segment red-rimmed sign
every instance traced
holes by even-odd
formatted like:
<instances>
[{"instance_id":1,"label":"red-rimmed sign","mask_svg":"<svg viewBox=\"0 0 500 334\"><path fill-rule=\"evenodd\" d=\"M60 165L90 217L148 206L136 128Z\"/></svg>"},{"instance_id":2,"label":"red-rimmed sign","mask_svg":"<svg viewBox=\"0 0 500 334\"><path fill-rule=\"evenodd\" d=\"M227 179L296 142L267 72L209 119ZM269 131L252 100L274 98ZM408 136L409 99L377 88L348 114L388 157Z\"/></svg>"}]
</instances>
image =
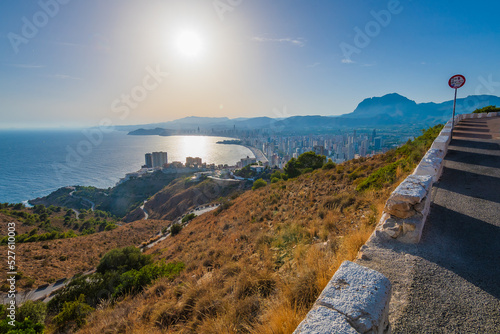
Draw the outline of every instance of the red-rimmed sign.
<instances>
[{"instance_id":1,"label":"red-rimmed sign","mask_svg":"<svg viewBox=\"0 0 500 334\"><path fill-rule=\"evenodd\" d=\"M454 89L456 89L460 88L465 84L466 80L464 76L462 75L455 75L449 79L449 86Z\"/></svg>"}]
</instances>

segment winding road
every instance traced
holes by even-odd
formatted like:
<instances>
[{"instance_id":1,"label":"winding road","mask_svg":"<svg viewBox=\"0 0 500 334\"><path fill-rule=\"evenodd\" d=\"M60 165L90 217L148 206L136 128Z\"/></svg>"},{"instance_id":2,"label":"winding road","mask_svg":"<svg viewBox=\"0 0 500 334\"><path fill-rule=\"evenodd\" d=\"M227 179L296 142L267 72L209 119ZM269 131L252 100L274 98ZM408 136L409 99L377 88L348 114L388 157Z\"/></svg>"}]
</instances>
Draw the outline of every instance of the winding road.
<instances>
[{"instance_id":1,"label":"winding road","mask_svg":"<svg viewBox=\"0 0 500 334\"><path fill-rule=\"evenodd\" d=\"M203 214L214 210L218 208L220 204L207 204L198 207L185 213L172 222L172 224L180 224L184 226L188 225L190 221L183 223L182 222L182 218L189 214L193 213L196 215L194 216L199 216ZM170 234L169 233L155 241L145 246L145 248L149 248L148 249L152 247L161 241L165 240ZM161 230L158 235L162 235Z\"/></svg>"},{"instance_id":2,"label":"winding road","mask_svg":"<svg viewBox=\"0 0 500 334\"><path fill-rule=\"evenodd\" d=\"M144 200L142 207L141 205L140 208L143 212L144 213L144 217L143 220L147 220L149 217L149 215L145 209L145 205L147 202L147 200Z\"/></svg>"},{"instance_id":3,"label":"winding road","mask_svg":"<svg viewBox=\"0 0 500 334\"><path fill-rule=\"evenodd\" d=\"M76 190L74 190L69 193L70 196L75 198L80 199L87 202L91 204L91 211L94 211L95 205L95 203L90 200L89 199L73 195ZM73 209L74 210L72 211L79 212L77 211Z\"/></svg>"}]
</instances>

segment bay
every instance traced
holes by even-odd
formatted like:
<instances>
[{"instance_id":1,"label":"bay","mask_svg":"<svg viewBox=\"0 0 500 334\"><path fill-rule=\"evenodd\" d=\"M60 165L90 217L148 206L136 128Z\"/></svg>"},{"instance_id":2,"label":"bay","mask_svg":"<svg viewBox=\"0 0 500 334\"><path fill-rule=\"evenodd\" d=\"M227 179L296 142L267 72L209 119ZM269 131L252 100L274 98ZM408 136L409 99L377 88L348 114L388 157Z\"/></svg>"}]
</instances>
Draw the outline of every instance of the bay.
<instances>
[{"instance_id":1,"label":"bay","mask_svg":"<svg viewBox=\"0 0 500 334\"><path fill-rule=\"evenodd\" d=\"M47 195L58 188L71 185L94 186L101 188L113 187L127 173L137 171L145 163L144 158L145 153L160 151L168 152L168 162L177 161L185 162L186 157L201 157L203 162L209 163L233 165L242 158L255 155L247 148L237 145L226 145L216 144L217 141L228 140L232 138L201 136L173 136L169 137L151 136L129 136L123 132L116 131L100 136L73 130L74 131L0 131L0 202L16 203Z\"/></svg>"}]
</instances>

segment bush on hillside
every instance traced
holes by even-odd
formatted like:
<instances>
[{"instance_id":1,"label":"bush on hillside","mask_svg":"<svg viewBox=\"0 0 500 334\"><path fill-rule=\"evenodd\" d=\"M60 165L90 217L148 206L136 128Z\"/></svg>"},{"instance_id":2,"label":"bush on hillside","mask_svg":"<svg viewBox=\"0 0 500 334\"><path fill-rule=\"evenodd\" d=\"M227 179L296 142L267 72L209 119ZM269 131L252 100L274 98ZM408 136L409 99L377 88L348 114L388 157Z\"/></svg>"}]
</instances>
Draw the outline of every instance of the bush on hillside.
<instances>
[{"instance_id":1,"label":"bush on hillside","mask_svg":"<svg viewBox=\"0 0 500 334\"><path fill-rule=\"evenodd\" d=\"M62 310L58 315L54 317L52 321L59 329L64 331L69 330L74 327L79 328L83 326L86 322L85 318L94 310L92 307L85 303L85 297L82 293L76 300L69 302L65 302Z\"/></svg>"},{"instance_id":2,"label":"bush on hillside","mask_svg":"<svg viewBox=\"0 0 500 334\"><path fill-rule=\"evenodd\" d=\"M322 168L325 163L326 157L322 155L318 155L311 151L310 152L306 152L300 155L297 159L293 158L287 163L284 169L287 178L294 178L299 176L302 174L308 173L314 170Z\"/></svg>"},{"instance_id":3,"label":"bush on hillside","mask_svg":"<svg viewBox=\"0 0 500 334\"><path fill-rule=\"evenodd\" d=\"M322 169L326 170L335 169L336 167L336 165L330 158L327 163L322 166Z\"/></svg>"},{"instance_id":4,"label":"bush on hillside","mask_svg":"<svg viewBox=\"0 0 500 334\"><path fill-rule=\"evenodd\" d=\"M36 323L30 320L26 320L21 322L15 321L13 326L9 323L10 319L5 319L0 322L0 333L11 334L44 334L44 325L40 323Z\"/></svg>"},{"instance_id":5,"label":"bush on hillside","mask_svg":"<svg viewBox=\"0 0 500 334\"><path fill-rule=\"evenodd\" d=\"M18 310L18 314L17 316L18 320L23 320L28 319L36 323L44 323L47 313L47 305L40 301L35 301L27 300Z\"/></svg>"},{"instance_id":6,"label":"bush on hillside","mask_svg":"<svg viewBox=\"0 0 500 334\"><path fill-rule=\"evenodd\" d=\"M59 291L53 299L48 304L48 309L51 314L57 314L64 310L65 305L79 299L84 296L83 302L91 307L95 308L104 300L113 300L127 293L135 294L142 291L155 280L161 277L165 277L172 280L178 276L185 267L184 262L173 262L169 263L159 262L158 263L148 264L137 270L133 269L122 273L116 271L106 272L105 274L97 273L73 279L66 287Z\"/></svg>"},{"instance_id":7,"label":"bush on hillside","mask_svg":"<svg viewBox=\"0 0 500 334\"><path fill-rule=\"evenodd\" d=\"M124 248L118 249L114 249L105 254L102 258L99 264L96 269L96 271L102 274L109 271L113 271L124 272L133 269L137 270L148 264L152 263L151 256L143 255L139 249L133 246L129 246Z\"/></svg>"},{"instance_id":8,"label":"bush on hillside","mask_svg":"<svg viewBox=\"0 0 500 334\"><path fill-rule=\"evenodd\" d=\"M473 113L477 114L478 113L482 113L499 112L500 110L500 108L496 108L498 107L491 105L482 108L476 109Z\"/></svg>"},{"instance_id":9,"label":"bush on hillside","mask_svg":"<svg viewBox=\"0 0 500 334\"><path fill-rule=\"evenodd\" d=\"M182 218L181 222L184 223L189 221L195 218L197 214L191 213L187 215Z\"/></svg>"},{"instance_id":10,"label":"bush on hillside","mask_svg":"<svg viewBox=\"0 0 500 334\"><path fill-rule=\"evenodd\" d=\"M256 190L263 187L267 186L267 182L266 181L262 179L257 179L259 180L254 181L252 188L252 190Z\"/></svg>"},{"instance_id":11,"label":"bush on hillside","mask_svg":"<svg viewBox=\"0 0 500 334\"><path fill-rule=\"evenodd\" d=\"M180 233L183 227L182 226L182 225L175 223L174 225L173 223L170 229L171 236L174 236Z\"/></svg>"}]
</instances>

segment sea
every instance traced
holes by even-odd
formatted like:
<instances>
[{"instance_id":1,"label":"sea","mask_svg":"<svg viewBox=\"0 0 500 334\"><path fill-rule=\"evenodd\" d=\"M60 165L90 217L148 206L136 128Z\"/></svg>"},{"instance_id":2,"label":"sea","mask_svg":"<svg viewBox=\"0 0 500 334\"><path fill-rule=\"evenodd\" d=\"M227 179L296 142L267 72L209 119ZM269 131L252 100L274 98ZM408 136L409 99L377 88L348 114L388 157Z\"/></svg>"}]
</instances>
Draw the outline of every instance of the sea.
<instances>
[{"instance_id":1,"label":"sea","mask_svg":"<svg viewBox=\"0 0 500 334\"><path fill-rule=\"evenodd\" d=\"M86 130L58 131L40 130L36 131L6 130L0 131L0 203L20 203L32 199L45 196L61 187L78 185L102 188L113 187L125 174L139 170L145 163L145 154L158 151L168 152L168 162L177 161L185 162L186 157L201 157L203 162L209 163L234 165L242 158L255 156L248 148L238 145L217 144L218 141L231 139L232 138L205 136L131 136L124 132L116 131L105 133L90 129Z\"/></svg>"}]
</instances>

